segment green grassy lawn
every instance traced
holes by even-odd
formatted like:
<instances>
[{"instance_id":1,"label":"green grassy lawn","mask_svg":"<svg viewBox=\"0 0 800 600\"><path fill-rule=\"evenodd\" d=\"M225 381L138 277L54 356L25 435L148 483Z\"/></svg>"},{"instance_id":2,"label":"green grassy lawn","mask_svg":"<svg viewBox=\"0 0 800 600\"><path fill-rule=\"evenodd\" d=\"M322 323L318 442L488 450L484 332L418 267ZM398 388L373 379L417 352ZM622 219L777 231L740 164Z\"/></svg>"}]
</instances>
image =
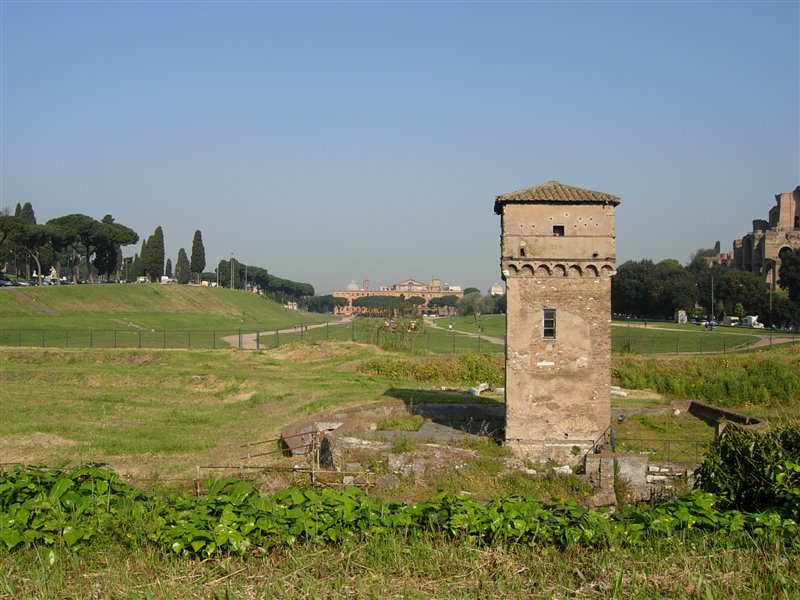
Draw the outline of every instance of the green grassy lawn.
<instances>
[{"instance_id":1,"label":"green grassy lawn","mask_svg":"<svg viewBox=\"0 0 800 600\"><path fill-rule=\"evenodd\" d=\"M780 540L683 530L670 538L656 535L644 546L582 547L508 543L489 545L453 540L448 536L375 533L335 543L306 543L205 560L174 555L160 547L121 535L94 538L77 555L62 547L27 546L10 553L0 546L0 597L19 598L193 598L350 597L633 598L794 598L800 593L798 548ZM325 409L407 396L416 402L442 400L433 385L364 374L358 366L379 356L405 360L408 353L392 353L371 344L314 341L257 352L236 351L32 349L0 348L0 454L4 461L49 464L100 461L137 480L194 477L196 465L241 464L244 443L276 438L282 426ZM502 474L498 460L508 455L504 448L483 440L467 446L477 452L477 459L430 482L402 481L399 491L416 500L441 489L482 499L499 494L583 498L588 492L574 477L535 479L522 474ZM626 418L621 432L630 437L708 435L683 415L642 415ZM667 406L667 401L643 391L613 400L616 408ZM652 369L679 359L626 357L625 361L653 361ZM289 465L304 459L269 458L264 462ZM328 335L347 335L349 326L331 326ZM686 366L714 357L688 357L680 359ZM303 330L302 335L321 335L325 328Z\"/></svg>"},{"instance_id":2,"label":"green grassy lawn","mask_svg":"<svg viewBox=\"0 0 800 600\"><path fill-rule=\"evenodd\" d=\"M472 333L465 324L470 317L458 318L462 329L455 328L451 331L446 328L449 321L435 320L437 327L433 327L422 324L420 319L410 319L398 322L397 331L387 331L385 318L358 317L344 330L337 330L334 335L344 337L349 336L357 341L383 346L389 349L406 351L414 353L427 352L439 354L483 353L503 355L505 349L503 345L487 339L488 334ZM416 332L408 332L407 325L412 321L416 321L418 329ZM315 332L316 336L324 332Z\"/></svg>"},{"instance_id":3,"label":"green grassy lawn","mask_svg":"<svg viewBox=\"0 0 800 600\"><path fill-rule=\"evenodd\" d=\"M305 416L327 409L397 397L398 390L413 390L421 385L359 373L357 365L384 352L375 346L346 342L292 344L261 352L116 349L74 350L0 348L0 374L2 378L0 453L4 461L54 465L66 460L71 462L100 461L139 478L155 476L193 476L196 465L240 464L242 444L278 437L282 427Z\"/></svg>"},{"instance_id":4,"label":"green grassy lawn","mask_svg":"<svg viewBox=\"0 0 800 600\"><path fill-rule=\"evenodd\" d=\"M505 315L499 314L486 314L478 316L477 321L474 316L454 317L442 317L434 320L435 324L441 328L447 329L449 325L452 325L454 330L477 334L481 334L494 337L502 338L505 333L506 322Z\"/></svg>"},{"instance_id":5,"label":"green grassy lawn","mask_svg":"<svg viewBox=\"0 0 800 600\"><path fill-rule=\"evenodd\" d=\"M0 289L0 345L24 347L61 348L176 348L212 349L238 347L239 332L264 334L264 346L275 346L274 331L280 329L302 331L304 327L339 322L337 317L288 310L270 300L246 292L197 286L164 286L156 284L111 284L96 285L8 288ZM291 337L280 343L293 341Z\"/></svg>"},{"instance_id":6,"label":"green grassy lawn","mask_svg":"<svg viewBox=\"0 0 800 600\"><path fill-rule=\"evenodd\" d=\"M614 323L612 327L612 351L617 352L627 352L639 354L648 354L713 353L733 351L749 348L761 340L763 336L742 332L735 329L718 329L713 331L690 325L683 325L661 329L650 323L647 328Z\"/></svg>"},{"instance_id":7,"label":"green grassy lawn","mask_svg":"<svg viewBox=\"0 0 800 600\"><path fill-rule=\"evenodd\" d=\"M7 554L0 551L0 594L8 598L160 598L168 599L221 598L229 599L262 598L398 598L421 599L462 598L533 599L578 598L604 600L611 598L774 598L788 600L800 595L800 584L796 575L800 566L800 552L775 541L689 532L675 537L656 536L644 547L585 548L578 546L562 550L540 545L516 544L485 545L453 541L445 536L411 536L378 534L332 544L300 543L288 550L272 550L254 556L202 559L171 556L158 547L101 539L79 556L62 549L30 548Z\"/></svg>"}]
</instances>

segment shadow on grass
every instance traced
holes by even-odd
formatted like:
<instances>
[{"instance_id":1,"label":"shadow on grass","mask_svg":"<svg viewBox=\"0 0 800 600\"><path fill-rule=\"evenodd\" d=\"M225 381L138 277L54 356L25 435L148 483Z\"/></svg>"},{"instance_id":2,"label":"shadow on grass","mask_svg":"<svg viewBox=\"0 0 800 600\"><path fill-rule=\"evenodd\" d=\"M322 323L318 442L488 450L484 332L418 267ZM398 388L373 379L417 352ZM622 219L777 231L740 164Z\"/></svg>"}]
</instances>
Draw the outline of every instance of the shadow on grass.
<instances>
[{"instance_id":1,"label":"shadow on grass","mask_svg":"<svg viewBox=\"0 0 800 600\"><path fill-rule=\"evenodd\" d=\"M505 405L502 399L472 395L458 391L442 390L428 390L397 388L390 388L383 395L402 400L410 414L423 416L428 422L419 431L420 435L430 435L434 438L447 435L447 430L453 430L460 433L502 439L505 425Z\"/></svg>"}]
</instances>

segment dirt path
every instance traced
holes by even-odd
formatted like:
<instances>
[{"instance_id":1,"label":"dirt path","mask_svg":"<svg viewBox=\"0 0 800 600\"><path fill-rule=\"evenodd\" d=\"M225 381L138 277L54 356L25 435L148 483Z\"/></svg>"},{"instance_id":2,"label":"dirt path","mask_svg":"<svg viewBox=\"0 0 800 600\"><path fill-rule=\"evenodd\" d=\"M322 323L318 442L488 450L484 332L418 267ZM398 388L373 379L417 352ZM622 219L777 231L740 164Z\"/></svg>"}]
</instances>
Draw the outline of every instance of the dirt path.
<instances>
[{"instance_id":1,"label":"dirt path","mask_svg":"<svg viewBox=\"0 0 800 600\"><path fill-rule=\"evenodd\" d=\"M424 323L434 329L438 329L444 331L448 331L469 337L479 337L482 339L498 345L505 345L505 340L501 338L485 335L487 334L467 332L460 330L451 330L438 326L433 319L427 318L424 319Z\"/></svg>"},{"instance_id":2,"label":"dirt path","mask_svg":"<svg viewBox=\"0 0 800 600\"><path fill-rule=\"evenodd\" d=\"M222 340L229 344L231 347L246 350L255 350L265 345L257 340L262 336L272 336L277 332L279 336L281 333L294 334L301 333L301 326L303 332L315 329L326 327L330 325L337 326L350 323L353 317L346 317L339 321L307 325L301 324L286 328L256 333L246 333L239 335L234 335L223 337Z\"/></svg>"},{"instance_id":3,"label":"dirt path","mask_svg":"<svg viewBox=\"0 0 800 600\"><path fill-rule=\"evenodd\" d=\"M24 294L17 290L5 288L4 292L14 297L30 306L39 313L46 316L61 316L58 312L46 305L39 303L36 299Z\"/></svg>"}]
</instances>

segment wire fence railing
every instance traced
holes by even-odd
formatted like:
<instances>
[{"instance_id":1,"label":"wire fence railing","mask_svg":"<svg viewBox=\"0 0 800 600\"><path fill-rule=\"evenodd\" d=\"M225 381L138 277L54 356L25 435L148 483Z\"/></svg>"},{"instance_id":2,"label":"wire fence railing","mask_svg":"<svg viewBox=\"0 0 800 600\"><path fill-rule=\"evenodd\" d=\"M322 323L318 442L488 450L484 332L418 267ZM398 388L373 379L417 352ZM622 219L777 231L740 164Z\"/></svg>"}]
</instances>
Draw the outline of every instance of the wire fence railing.
<instances>
[{"instance_id":1,"label":"wire fence railing","mask_svg":"<svg viewBox=\"0 0 800 600\"><path fill-rule=\"evenodd\" d=\"M426 328L419 331L392 331L364 320L356 319L350 322L302 323L277 329L258 328L216 329L84 329L0 328L0 346L49 348L104 349L219 349L264 350L300 342L314 343L331 340L352 341L412 352L421 351L439 354L475 353L501 355L505 353L504 334L494 336L453 330ZM796 333L781 334L761 333L674 333L636 328L614 327L611 333L613 352L619 354L721 354L773 347L788 343L800 343L800 335Z\"/></svg>"},{"instance_id":2,"label":"wire fence railing","mask_svg":"<svg viewBox=\"0 0 800 600\"><path fill-rule=\"evenodd\" d=\"M353 341L397 349L455 354L469 352L503 354L505 349L499 339L462 332L436 330L412 332L387 331L380 327L354 321L347 323L332 322L319 324L300 323L279 329L244 328L232 329L46 329L0 328L0 346L48 348L105 349L214 349L237 348L243 350L263 350L300 342L318 342L332 340Z\"/></svg>"},{"instance_id":3,"label":"wire fence railing","mask_svg":"<svg viewBox=\"0 0 800 600\"><path fill-rule=\"evenodd\" d=\"M612 351L616 353L645 354L722 354L752 350L758 348L771 348L783 344L800 342L800 336L796 332L775 334L768 331L759 334L747 333L723 333L701 332L672 333L664 331L649 332L642 328L613 327L612 332Z\"/></svg>"}]
</instances>

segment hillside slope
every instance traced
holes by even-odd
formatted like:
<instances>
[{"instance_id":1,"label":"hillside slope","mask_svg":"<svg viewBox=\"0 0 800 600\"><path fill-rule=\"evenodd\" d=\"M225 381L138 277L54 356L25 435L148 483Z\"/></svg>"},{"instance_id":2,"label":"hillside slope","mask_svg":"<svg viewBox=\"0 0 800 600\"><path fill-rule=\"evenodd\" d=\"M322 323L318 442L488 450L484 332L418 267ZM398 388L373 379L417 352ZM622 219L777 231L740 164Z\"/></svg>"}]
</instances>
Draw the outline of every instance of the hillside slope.
<instances>
[{"instance_id":1,"label":"hillside slope","mask_svg":"<svg viewBox=\"0 0 800 600\"><path fill-rule=\"evenodd\" d=\"M327 320L321 315L315 315L288 310L274 302L257 295L239 291L207 287L147 284L109 284L104 285L56 286L0 289L0 328L112 328L132 324L148 328L262 327L268 329L287 326L300 322L313 323Z\"/></svg>"}]
</instances>

